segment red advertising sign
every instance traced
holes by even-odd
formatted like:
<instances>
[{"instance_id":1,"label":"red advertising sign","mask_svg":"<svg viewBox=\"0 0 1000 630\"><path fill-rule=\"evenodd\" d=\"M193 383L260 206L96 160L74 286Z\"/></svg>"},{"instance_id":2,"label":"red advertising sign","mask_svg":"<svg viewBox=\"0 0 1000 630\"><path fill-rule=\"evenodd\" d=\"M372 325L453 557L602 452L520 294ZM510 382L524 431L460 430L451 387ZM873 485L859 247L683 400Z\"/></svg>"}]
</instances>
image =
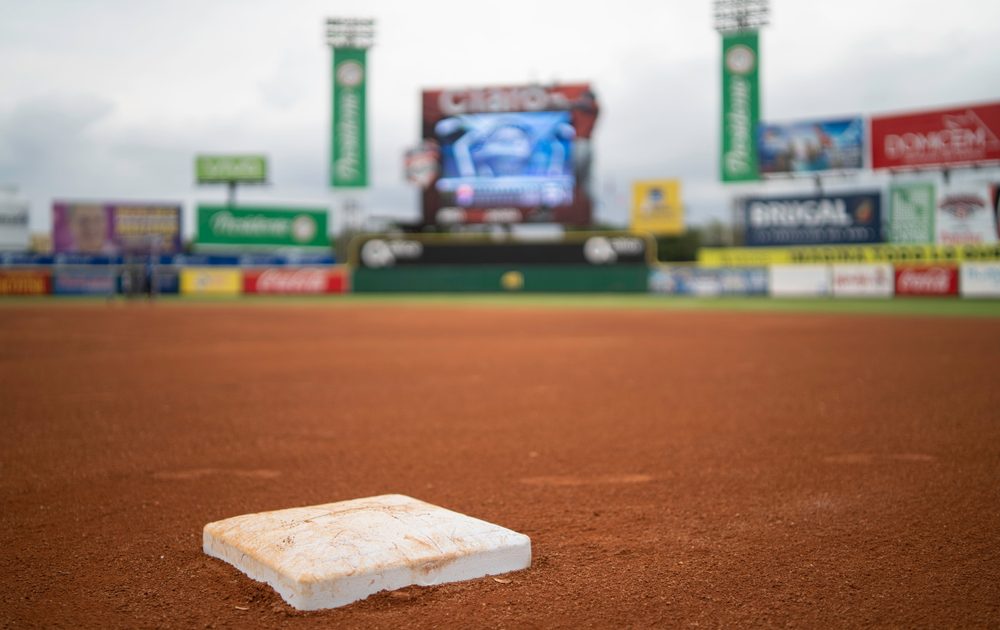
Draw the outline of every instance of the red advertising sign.
<instances>
[{"instance_id":1,"label":"red advertising sign","mask_svg":"<svg viewBox=\"0 0 1000 630\"><path fill-rule=\"evenodd\" d=\"M896 116L872 117L871 124L872 167L876 169L898 169L980 163L1000 161L1000 102L937 111Z\"/></svg>"},{"instance_id":2,"label":"red advertising sign","mask_svg":"<svg viewBox=\"0 0 1000 630\"><path fill-rule=\"evenodd\" d=\"M938 266L915 266L897 267L895 271L896 295L927 296L958 295L958 267L952 266L936 265Z\"/></svg>"},{"instance_id":3,"label":"red advertising sign","mask_svg":"<svg viewBox=\"0 0 1000 630\"><path fill-rule=\"evenodd\" d=\"M51 293L51 274L47 271L25 270L9 270L0 272L0 295L44 295Z\"/></svg>"},{"instance_id":4,"label":"red advertising sign","mask_svg":"<svg viewBox=\"0 0 1000 630\"><path fill-rule=\"evenodd\" d=\"M244 294L276 294L291 295L343 293L347 291L347 274L343 269L299 268L290 269L278 268L271 268L262 270L249 270L244 272Z\"/></svg>"}]
</instances>

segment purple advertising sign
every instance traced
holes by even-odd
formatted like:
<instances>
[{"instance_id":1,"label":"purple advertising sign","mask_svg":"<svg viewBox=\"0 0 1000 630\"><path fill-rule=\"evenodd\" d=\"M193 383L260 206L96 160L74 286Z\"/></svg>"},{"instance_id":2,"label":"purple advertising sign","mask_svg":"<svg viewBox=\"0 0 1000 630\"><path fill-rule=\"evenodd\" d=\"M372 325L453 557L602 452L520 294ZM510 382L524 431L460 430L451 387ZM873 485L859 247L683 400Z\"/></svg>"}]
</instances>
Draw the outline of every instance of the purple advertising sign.
<instances>
[{"instance_id":1,"label":"purple advertising sign","mask_svg":"<svg viewBox=\"0 0 1000 630\"><path fill-rule=\"evenodd\" d=\"M56 253L72 253L112 255L131 252L165 254L181 252L181 204L121 203L68 202L55 202L53 206L53 248Z\"/></svg>"}]
</instances>

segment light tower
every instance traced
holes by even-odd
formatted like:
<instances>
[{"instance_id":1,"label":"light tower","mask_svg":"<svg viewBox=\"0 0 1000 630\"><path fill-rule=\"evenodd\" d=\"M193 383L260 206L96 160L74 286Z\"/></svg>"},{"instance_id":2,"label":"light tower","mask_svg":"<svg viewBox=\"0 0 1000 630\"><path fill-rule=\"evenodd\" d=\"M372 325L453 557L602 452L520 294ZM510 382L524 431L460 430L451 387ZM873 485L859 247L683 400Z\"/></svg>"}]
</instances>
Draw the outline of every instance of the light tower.
<instances>
[{"instance_id":1,"label":"light tower","mask_svg":"<svg viewBox=\"0 0 1000 630\"><path fill-rule=\"evenodd\" d=\"M326 24L326 41L332 52L332 114L329 183L332 188L365 189L368 185L366 102L367 70L366 59L368 49L374 45L375 21L370 18L329 18ZM356 216L360 211L356 199L350 196L344 199L344 221L352 223L360 223Z\"/></svg>"},{"instance_id":2,"label":"light tower","mask_svg":"<svg viewBox=\"0 0 1000 630\"><path fill-rule=\"evenodd\" d=\"M769 15L768 0L714 0L714 26L722 35L722 120L720 177L723 182L755 181L759 179L756 139L756 131L760 116L759 60L758 29L767 24Z\"/></svg>"}]
</instances>

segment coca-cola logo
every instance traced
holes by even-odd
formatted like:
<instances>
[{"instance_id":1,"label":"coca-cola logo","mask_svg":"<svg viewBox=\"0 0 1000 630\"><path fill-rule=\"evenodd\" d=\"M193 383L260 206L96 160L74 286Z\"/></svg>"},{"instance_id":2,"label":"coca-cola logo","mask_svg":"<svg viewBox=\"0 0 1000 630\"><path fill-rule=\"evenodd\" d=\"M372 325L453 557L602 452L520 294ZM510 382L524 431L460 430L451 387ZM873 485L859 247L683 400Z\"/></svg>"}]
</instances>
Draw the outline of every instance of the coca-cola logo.
<instances>
[{"instance_id":1,"label":"coca-cola logo","mask_svg":"<svg viewBox=\"0 0 1000 630\"><path fill-rule=\"evenodd\" d=\"M256 290L260 293L322 293L326 291L328 275L326 271L319 269L298 269L293 271L289 270L271 269L263 271L256 279Z\"/></svg>"},{"instance_id":2,"label":"coca-cola logo","mask_svg":"<svg viewBox=\"0 0 1000 630\"><path fill-rule=\"evenodd\" d=\"M951 270L941 267L922 269L905 269L900 272L897 279L897 291L903 293L936 294L947 294L951 292L953 274Z\"/></svg>"}]
</instances>

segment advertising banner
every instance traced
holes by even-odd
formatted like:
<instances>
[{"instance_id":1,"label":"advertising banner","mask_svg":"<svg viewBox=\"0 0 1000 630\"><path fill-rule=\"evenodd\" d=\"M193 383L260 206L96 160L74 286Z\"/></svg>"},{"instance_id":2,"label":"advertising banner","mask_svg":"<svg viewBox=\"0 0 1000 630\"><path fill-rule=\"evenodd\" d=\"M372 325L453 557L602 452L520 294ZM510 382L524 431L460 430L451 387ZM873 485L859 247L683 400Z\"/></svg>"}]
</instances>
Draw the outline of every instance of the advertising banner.
<instances>
[{"instance_id":1,"label":"advertising banner","mask_svg":"<svg viewBox=\"0 0 1000 630\"><path fill-rule=\"evenodd\" d=\"M198 219L197 246L207 248L220 246L224 248L256 247L261 248L330 248L327 223L328 214L325 209L251 207L199 206L197 210Z\"/></svg>"},{"instance_id":2,"label":"advertising banner","mask_svg":"<svg viewBox=\"0 0 1000 630\"><path fill-rule=\"evenodd\" d=\"M963 297L990 298L1000 298L1000 263L962 263L960 270L960 289Z\"/></svg>"},{"instance_id":3,"label":"advertising banner","mask_svg":"<svg viewBox=\"0 0 1000 630\"><path fill-rule=\"evenodd\" d=\"M855 170L864 168L864 121L860 116L844 119L787 123L761 123L758 129L757 142L760 174L785 175L799 173L821 173L826 171Z\"/></svg>"},{"instance_id":4,"label":"advertising banner","mask_svg":"<svg viewBox=\"0 0 1000 630\"><path fill-rule=\"evenodd\" d=\"M935 243L935 220L936 206L935 185L929 182L917 182L913 183L894 183L889 186L889 241L893 243Z\"/></svg>"},{"instance_id":5,"label":"advertising banner","mask_svg":"<svg viewBox=\"0 0 1000 630\"><path fill-rule=\"evenodd\" d=\"M717 296L768 295L768 271L764 268L733 268L709 269L694 267L659 267L652 270L650 276L650 292L674 295L687 295L704 297Z\"/></svg>"},{"instance_id":6,"label":"advertising banner","mask_svg":"<svg viewBox=\"0 0 1000 630\"><path fill-rule=\"evenodd\" d=\"M758 32L743 32L723 34L722 65L722 86L721 181L726 182L753 181L759 179L759 172L756 137L759 120L760 105Z\"/></svg>"},{"instance_id":7,"label":"advertising banner","mask_svg":"<svg viewBox=\"0 0 1000 630\"><path fill-rule=\"evenodd\" d=\"M866 245L862 246L786 247L764 248L700 248L697 257L699 265L707 267L724 267L767 266L777 264L860 263L928 264L948 262L953 263L964 261L1000 261L1000 245L979 246L975 245L955 246L915 245Z\"/></svg>"},{"instance_id":8,"label":"advertising banner","mask_svg":"<svg viewBox=\"0 0 1000 630\"><path fill-rule=\"evenodd\" d=\"M333 98L332 151L330 169L330 186L335 187L365 187L368 183L367 160L366 99L366 48L335 48L333 52Z\"/></svg>"},{"instance_id":9,"label":"advertising banner","mask_svg":"<svg viewBox=\"0 0 1000 630\"><path fill-rule=\"evenodd\" d=\"M239 295L242 289L242 272L238 269L192 267L180 269L180 293L185 294L225 296Z\"/></svg>"},{"instance_id":10,"label":"advertising banner","mask_svg":"<svg viewBox=\"0 0 1000 630\"><path fill-rule=\"evenodd\" d=\"M881 226L880 195L877 191L853 194L770 198L748 198L744 200L745 243L749 246L762 246L877 243L882 241Z\"/></svg>"},{"instance_id":11,"label":"advertising banner","mask_svg":"<svg viewBox=\"0 0 1000 630\"><path fill-rule=\"evenodd\" d=\"M30 242L29 223L29 207L27 202L15 198L5 199L0 192L0 250L8 251L23 252L28 250Z\"/></svg>"},{"instance_id":12,"label":"advertising banner","mask_svg":"<svg viewBox=\"0 0 1000 630\"><path fill-rule=\"evenodd\" d=\"M768 268L769 274L768 284L771 297L809 297L826 296L832 293L831 271L829 265L776 265Z\"/></svg>"},{"instance_id":13,"label":"advertising banner","mask_svg":"<svg viewBox=\"0 0 1000 630\"><path fill-rule=\"evenodd\" d=\"M876 169L899 169L987 163L1000 161L1000 102L941 110L901 115L872 117L871 124L872 167Z\"/></svg>"},{"instance_id":14,"label":"advertising banner","mask_svg":"<svg viewBox=\"0 0 1000 630\"><path fill-rule=\"evenodd\" d=\"M271 294L294 295L343 293L347 291L347 274L345 269L301 268L296 269L280 268L270 268L262 270L253 270L243 271L243 289L245 294Z\"/></svg>"},{"instance_id":15,"label":"advertising banner","mask_svg":"<svg viewBox=\"0 0 1000 630\"><path fill-rule=\"evenodd\" d=\"M53 249L57 253L104 255L117 255L131 252L161 254L175 253L181 251L181 206L177 204L125 203L81 203L56 201L53 206Z\"/></svg>"},{"instance_id":16,"label":"advertising banner","mask_svg":"<svg viewBox=\"0 0 1000 630\"><path fill-rule=\"evenodd\" d=\"M992 187L987 184L973 185L950 186L941 192L937 201L935 223L936 243L943 245L989 245L997 243L997 219L994 209Z\"/></svg>"},{"instance_id":17,"label":"advertising banner","mask_svg":"<svg viewBox=\"0 0 1000 630\"><path fill-rule=\"evenodd\" d=\"M425 165L418 171L425 224L519 223L532 222L589 225L592 214L591 183L592 137L600 107L590 84L576 84L508 86L423 91L422 154L437 156L438 169L430 169Z\"/></svg>"},{"instance_id":18,"label":"advertising banner","mask_svg":"<svg viewBox=\"0 0 1000 630\"><path fill-rule=\"evenodd\" d=\"M959 278L958 267L950 265L932 265L930 266L914 266L896 267L895 276L896 294L902 296L942 296L957 295Z\"/></svg>"},{"instance_id":19,"label":"advertising banner","mask_svg":"<svg viewBox=\"0 0 1000 630\"><path fill-rule=\"evenodd\" d=\"M159 267L155 269L154 276L156 284L156 292L160 294L178 294L180 291L180 274L179 270L170 268L161 268Z\"/></svg>"},{"instance_id":20,"label":"advertising banner","mask_svg":"<svg viewBox=\"0 0 1000 630\"><path fill-rule=\"evenodd\" d=\"M34 270L0 270L0 295L45 295L51 293L51 275L50 271Z\"/></svg>"},{"instance_id":21,"label":"advertising banner","mask_svg":"<svg viewBox=\"0 0 1000 630\"><path fill-rule=\"evenodd\" d=\"M684 212L680 191L680 181L675 179L637 181L633 183L633 199L631 211L631 232L636 233L647 233L659 235L675 235L684 233Z\"/></svg>"},{"instance_id":22,"label":"advertising banner","mask_svg":"<svg viewBox=\"0 0 1000 630\"><path fill-rule=\"evenodd\" d=\"M833 295L839 297L861 298L866 297L890 297L894 294L895 280L894 270L891 264L833 264L831 270L832 275Z\"/></svg>"},{"instance_id":23,"label":"advertising banner","mask_svg":"<svg viewBox=\"0 0 1000 630\"><path fill-rule=\"evenodd\" d=\"M196 180L199 184L236 182L241 183L266 183L268 173L267 156L259 155L201 155L196 157Z\"/></svg>"},{"instance_id":24,"label":"advertising banner","mask_svg":"<svg viewBox=\"0 0 1000 630\"><path fill-rule=\"evenodd\" d=\"M118 284L117 275L112 268L94 268L60 268L54 272L52 280L52 293L62 295L99 295L108 296L116 293Z\"/></svg>"},{"instance_id":25,"label":"advertising banner","mask_svg":"<svg viewBox=\"0 0 1000 630\"><path fill-rule=\"evenodd\" d=\"M494 242L486 240L472 240L466 241L408 238L372 238L364 240L352 252L352 262L357 266L375 269L401 266L480 265L588 265L605 266L631 264L645 266L654 255L646 238L631 235L625 236L601 235L566 241L542 242Z\"/></svg>"}]
</instances>

